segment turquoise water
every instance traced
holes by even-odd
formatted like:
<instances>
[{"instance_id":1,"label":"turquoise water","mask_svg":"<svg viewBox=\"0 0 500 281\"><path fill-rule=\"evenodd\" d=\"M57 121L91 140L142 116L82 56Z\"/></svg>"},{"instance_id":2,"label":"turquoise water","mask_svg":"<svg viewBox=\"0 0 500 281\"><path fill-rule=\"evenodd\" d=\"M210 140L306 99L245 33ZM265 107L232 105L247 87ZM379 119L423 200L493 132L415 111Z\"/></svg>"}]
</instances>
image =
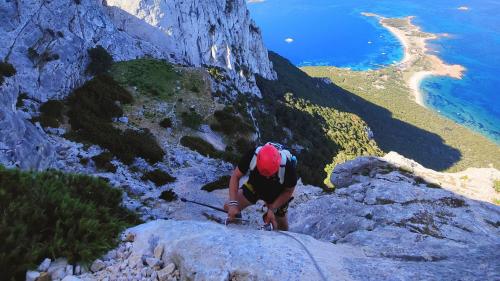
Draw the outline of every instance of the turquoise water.
<instances>
[{"instance_id":1,"label":"turquoise water","mask_svg":"<svg viewBox=\"0 0 500 281\"><path fill-rule=\"evenodd\" d=\"M400 60L403 55L402 47L395 37L377 23L377 19L361 16L360 12L372 12L388 17L416 16L414 23L422 27L424 31L435 33L449 33L451 37L431 41L431 51L448 63L464 65L467 69L464 79L460 80L443 77L431 77L423 81L421 87L426 96L426 104L443 115L480 133L500 144L500 0L466 0L462 1L450 0L421 0L417 1L401 0L357 0L345 1L323 0L267 0L260 3L248 3L252 16L262 29L265 43L268 48L281 54L299 66L316 65L327 65L350 68L356 70L376 69ZM459 6L467 6L469 10L458 10Z\"/></svg>"}]
</instances>

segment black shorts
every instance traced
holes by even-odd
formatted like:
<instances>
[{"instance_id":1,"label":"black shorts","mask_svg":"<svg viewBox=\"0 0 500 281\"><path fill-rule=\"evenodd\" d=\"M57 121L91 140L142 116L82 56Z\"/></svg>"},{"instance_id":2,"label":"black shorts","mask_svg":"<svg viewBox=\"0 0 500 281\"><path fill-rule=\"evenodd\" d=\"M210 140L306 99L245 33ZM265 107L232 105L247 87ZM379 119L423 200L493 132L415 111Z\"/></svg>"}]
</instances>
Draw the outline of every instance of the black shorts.
<instances>
[{"instance_id":1,"label":"black shorts","mask_svg":"<svg viewBox=\"0 0 500 281\"><path fill-rule=\"evenodd\" d=\"M245 183L242 187L244 197L252 204L256 204L256 202L260 199L261 199L258 194L254 191L252 186L247 183ZM275 215L279 217L283 217L286 216L288 210L289 204L293 199L293 197L291 197L286 203L278 208L275 214Z\"/></svg>"}]
</instances>

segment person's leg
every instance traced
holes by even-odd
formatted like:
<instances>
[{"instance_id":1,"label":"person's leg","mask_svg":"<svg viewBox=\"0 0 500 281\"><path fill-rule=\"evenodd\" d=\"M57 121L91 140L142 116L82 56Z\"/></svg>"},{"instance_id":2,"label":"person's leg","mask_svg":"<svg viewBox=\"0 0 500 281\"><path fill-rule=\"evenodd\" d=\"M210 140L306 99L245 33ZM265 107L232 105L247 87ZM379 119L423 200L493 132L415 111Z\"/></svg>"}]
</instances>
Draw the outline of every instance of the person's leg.
<instances>
[{"instance_id":1,"label":"person's leg","mask_svg":"<svg viewBox=\"0 0 500 281\"><path fill-rule=\"evenodd\" d=\"M287 215L286 213L283 217L277 216L276 217L276 221L278 226L278 230L287 231L288 231L289 227L288 222Z\"/></svg>"}]
</instances>

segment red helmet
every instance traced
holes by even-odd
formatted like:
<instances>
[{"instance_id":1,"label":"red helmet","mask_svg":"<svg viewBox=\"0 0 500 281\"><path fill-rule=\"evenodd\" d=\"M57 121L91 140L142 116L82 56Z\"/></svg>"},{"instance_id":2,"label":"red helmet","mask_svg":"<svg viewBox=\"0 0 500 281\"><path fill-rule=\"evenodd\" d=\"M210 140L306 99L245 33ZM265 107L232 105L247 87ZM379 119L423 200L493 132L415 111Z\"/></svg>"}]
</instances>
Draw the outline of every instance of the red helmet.
<instances>
[{"instance_id":1,"label":"red helmet","mask_svg":"<svg viewBox=\"0 0 500 281\"><path fill-rule=\"evenodd\" d=\"M278 172L280 166L281 158L279 151L276 147L268 143L261 148L257 155L257 168L260 174L264 176L269 177L273 175Z\"/></svg>"}]
</instances>

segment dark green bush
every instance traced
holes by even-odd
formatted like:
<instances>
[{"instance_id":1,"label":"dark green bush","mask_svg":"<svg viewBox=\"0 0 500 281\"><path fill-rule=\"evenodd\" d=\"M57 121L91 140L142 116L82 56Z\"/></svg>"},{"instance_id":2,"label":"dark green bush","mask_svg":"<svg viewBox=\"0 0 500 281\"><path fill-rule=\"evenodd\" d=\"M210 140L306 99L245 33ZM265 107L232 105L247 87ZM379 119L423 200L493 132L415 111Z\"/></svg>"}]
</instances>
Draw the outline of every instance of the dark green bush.
<instances>
[{"instance_id":1,"label":"dark green bush","mask_svg":"<svg viewBox=\"0 0 500 281\"><path fill-rule=\"evenodd\" d=\"M181 145L189 148L203 155L208 157L222 159L228 162L235 163L238 161L238 157L236 154L226 151L220 151L214 148L211 144L199 137L189 136L183 136L180 140Z\"/></svg>"},{"instance_id":2,"label":"dark green bush","mask_svg":"<svg viewBox=\"0 0 500 281\"><path fill-rule=\"evenodd\" d=\"M219 131L229 136L231 136L237 133L244 134L255 132L253 126L244 121L240 116L235 113L233 107L225 107L223 110L215 111L214 116L218 123L211 124L211 128L215 131Z\"/></svg>"},{"instance_id":3,"label":"dark green bush","mask_svg":"<svg viewBox=\"0 0 500 281\"><path fill-rule=\"evenodd\" d=\"M160 126L164 128L168 128L172 127L172 121L171 119L167 117L167 118L162 119L160 122Z\"/></svg>"},{"instance_id":4,"label":"dark green bush","mask_svg":"<svg viewBox=\"0 0 500 281\"><path fill-rule=\"evenodd\" d=\"M40 113L41 113L39 117L34 119L35 121L39 121L41 125L45 128L47 127L51 127L55 128L59 127L63 119L64 102L55 100L50 100L40 106Z\"/></svg>"},{"instance_id":5,"label":"dark green bush","mask_svg":"<svg viewBox=\"0 0 500 281\"><path fill-rule=\"evenodd\" d=\"M157 143L155 137L147 130L137 131L129 129L123 132L113 126L111 122L113 117L118 117L123 115L123 111L121 107L117 102L124 104L131 103L133 100L132 96L122 87L110 77L105 75L99 75L80 88L75 90L68 100L69 110L68 115L70 119L69 121L74 132L67 134L68 138L100 145L102 147L107 149L114 155L126 164L132 163L135 157L141 157L153 164L162 160L165 153Z\"/></svg>"},{"instance_id":6,"label":"dark green bush","mask_svg":"<svg viewBox=\"0 0 500 281\"><path fill-rule=\"evenodd\" d=\"M174 201L178 199L178 197L176 193L174 191L170 190L167 190L162 192L159 198L168 202Z\"/></svg>"},{"instance_id":7,"label":"dark green bush","mask_svg":"<svg viewBox=\"0 0 500 281\"><path fill-rule=\"evenodd\" d=\"M35 267L45 257L55 258L60 257L67 257L70 263L81 262L89 262L100 256L110 249L116 246L118 235L124 228L140 223L136 216L121 206L122 196L121 191L112 188L102 180L91 177L80 175L64 174L60 172L52 171L38 173L15 170L8 170L0 167L0 242L0 275L3 280L24 280L24 276L27 269Z\"/></svg>"},{"instance_id":8,"label":"dark green bush","mask_svg":"<svg viewBox=\"0 0 500 281\"><path fill-rule=\"evenodd\" d=\"M16 74L16 71L13 65L7 62L1 62L0 60L0 85L2 85L5 77L10 77Z\"/></svg>"},{"instance_id":9,"label":"dark green bush","mask_svg":"<svg viewBox=\"0 0 500 281\"><path fill-rule=\"evenodd\" d=\"M113 159L113 155L109 152L104 152L100 154L93 157L92 158L97 168L105 171L115 173L117 168L111 162Z\"/></svg>"},{"instance_id":10,"label":"dark green bush","mask_svg":"<svg viewBox=\"0 0 500 281\"><path fill-rule=\"evenodd\" d=\"M149 180L154 183L155 183L156 186L161 186L175 181L177 179L169 174L159 169L155 169L155 170L148 172L143 175L141 179L144 180Z\"/></svg>"},{"instance_id":11,"label":"dark green bush","mask_svg":"<svg viewBox=\"0 0 500 281\"><path fill-rule=\"evenodd\" d=\"M29 98L27 93L20 93L17 98L16 107L16 108L20 108L20 107L24 106L24 100Z\"/></svg>"},{"instance_id":12,"label":"dark green bush","mask_svg":"<svg viewBox=\"0 0 500 281\"><path fill-rule=\"evenodd\" d=\"M211 192L218 189L225 189L229 187L229 183L231 176L223 176L221 177L215 181L204 185L201 189L206 191Z\"/></svg>"},{"instance_id":13,"label":"dark green bush","mask_svg":"<svg viewBox=\"0 0 500 281\"><path fill-rule=\"evenodd\" d=\"M182 112L181 117L183 125L190 128L195 129L195 130L199 128L203 121L203 117L197 113L193 111L189 111L191 112Z\"/></svg>"},{"instance_id":14,"label":"dark green bush","mask_svg":"<svg viewBox=\"0 0 500 281\"><path fill-rule=\"evenodd\" d=\"M97 75L105 73L110 70L113 63L113 59L106 49L104 49L100 44L95 47L88 50L89 55L90 59L90 62L87 67L87 73L93 75Z\"/></svg>"}]
</instances>

